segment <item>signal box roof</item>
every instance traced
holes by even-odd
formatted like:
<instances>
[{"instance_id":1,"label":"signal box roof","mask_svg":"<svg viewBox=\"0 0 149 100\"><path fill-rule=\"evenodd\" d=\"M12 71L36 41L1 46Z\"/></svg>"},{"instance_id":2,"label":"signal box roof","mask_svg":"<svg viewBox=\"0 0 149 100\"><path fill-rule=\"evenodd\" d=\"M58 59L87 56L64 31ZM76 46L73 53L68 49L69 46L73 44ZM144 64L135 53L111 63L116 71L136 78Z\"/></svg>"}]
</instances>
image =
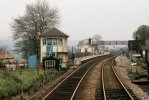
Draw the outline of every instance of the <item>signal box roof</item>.
<instances>
[{"instance_id":1,"label":"signal box roof","mask_svg":"<svg viewBox=\"0 0 149 100\"><path fill-rule=\"evenodd\" d=\"M59 30L56 28L51 28L53 29L49 29L44 32L42 32L44 33L39 36L41 37L63 37L68 38L69 36L63 32Z\"/></svg>"}]
</instances>

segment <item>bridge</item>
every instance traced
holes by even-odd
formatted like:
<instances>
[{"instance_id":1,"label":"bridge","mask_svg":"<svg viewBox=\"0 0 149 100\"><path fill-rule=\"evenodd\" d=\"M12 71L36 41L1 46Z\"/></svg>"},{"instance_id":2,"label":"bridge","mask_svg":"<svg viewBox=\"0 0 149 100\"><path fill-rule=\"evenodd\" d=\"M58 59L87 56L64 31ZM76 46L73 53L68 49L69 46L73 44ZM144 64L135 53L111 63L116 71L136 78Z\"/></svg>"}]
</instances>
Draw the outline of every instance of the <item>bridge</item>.
<instances>
[{"instance_id":1,"label":"bridge","mask_svg":"<svg viewBox=\"0 0 149 100\"><path fill-rule=\"evenodd\" d=\"M98 41L95 41L92 37L91 39L91 44L95 45L99 44L97 45L128 45L128 41L121 41L117 40L113 41L106 41L102 40L97 42ZM81 41L80 40L78 46L83 45L90 44L89 41L89 39L85 39Z\"/></svg>"},{"instance_id":2,"label":"bridge","mask_svg":"<svg viewBox=\"0 0 149 100\"><path fill-rule=\"evenodd\" d=\"M128 45L128 41L98 41L98 43L96 44L101 45Z\"/></svg>"}]
</instances>

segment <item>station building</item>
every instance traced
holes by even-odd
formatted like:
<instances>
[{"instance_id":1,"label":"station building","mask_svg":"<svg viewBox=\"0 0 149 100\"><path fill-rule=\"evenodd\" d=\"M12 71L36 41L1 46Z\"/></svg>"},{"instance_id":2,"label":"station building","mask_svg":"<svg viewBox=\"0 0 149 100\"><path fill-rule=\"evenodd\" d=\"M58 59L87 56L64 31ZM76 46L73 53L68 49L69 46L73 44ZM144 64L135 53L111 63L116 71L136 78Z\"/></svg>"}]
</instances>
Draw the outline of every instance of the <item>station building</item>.
<instances>
[{"instance_id":1,"label":"station building","mask_svg":"<svg viewBox=\"0 0 149 100\"><path fill-rule=\"evenodd\" d=\"M98 50L96 50L96 46L94 45L92 40L94 40L90 38L88 39L87 39L82 42L85 42L79 45L80 49L80 52L83 53L94 53Z\"/></svg>"},{"instance_id":2,"label":"station building","mask_svg":"<svg viewBox=\"0 0 149 100\"><path fill-rule=\"evenodd\" d=\"M95 49L96 50L95 46L87 44L85 45L84 45L80 47L81 53L95 53Z\"/></svg>"},{"instance_id":3,"label":"station building","mask_svg":"<svg viewBox=\"0 0 149 100\"><path fill-rule=\"evenodd\" d=\"M60 63L67 62L68 60L68 44L67 40L69 36L63 32L59 30L56 28L51 28L53 29L48 29L45 31L44 32L41 36L40 34L40 62L42 62L42 59L47 56L53 55L58 58L60 59Z\"/></svg>"}]
</instances>

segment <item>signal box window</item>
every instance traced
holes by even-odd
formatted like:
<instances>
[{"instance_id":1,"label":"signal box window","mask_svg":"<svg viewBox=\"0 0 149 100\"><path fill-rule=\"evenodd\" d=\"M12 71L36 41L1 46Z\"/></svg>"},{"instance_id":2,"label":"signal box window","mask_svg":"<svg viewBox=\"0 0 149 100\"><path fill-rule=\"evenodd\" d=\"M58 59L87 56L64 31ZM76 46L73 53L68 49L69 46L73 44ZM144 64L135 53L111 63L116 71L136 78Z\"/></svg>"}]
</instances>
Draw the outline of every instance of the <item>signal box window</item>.
<instances>
[{"instance_id":1,"label":"signal box window","mask_svg":"<svg viewBox=\"0 0 149 100\"><path fill-rule=\"evenodd\" d=\"M85 48L85 53L87 53L87 48Z\"/></svg>"},{"instance_id":2,"label":"signal box window","mask_svg":"<svg viewBox=\"0 0 149 100\"><path fill-rule=\"evenodd\" d=\"M53 45L57 45L57 39L53 39L52 43L53 41Z\"/></svg>"},{"instance_id":3,"label":"signal box window","mask_svg":"<svg viewBox=\"0 0 149 100\"><path fill-rule=\"evenodd\" d=\"M46 60L45 63L45 67L55 67L55 60Z\"/></svg>"},{"instance_id":4,"label":"signal box window","mask_svg":"<svg viewBox=\"0 0 149 100\"><path fill-rule=\"evenodd\" d=\"M47 43L46 39L43 39L43 45L46 45L46 41Z\"/></svg>"},{"instance_id":5,"label":"signal box window","mask_svg":"<svg viewBox=\"0 0 149 100\"><path fill-rule=\"evenodd\" d=\"M58 43L60 46L63 45L63 40L61 39L58 40L59 43Z\"/></svg>"}]
</instances>

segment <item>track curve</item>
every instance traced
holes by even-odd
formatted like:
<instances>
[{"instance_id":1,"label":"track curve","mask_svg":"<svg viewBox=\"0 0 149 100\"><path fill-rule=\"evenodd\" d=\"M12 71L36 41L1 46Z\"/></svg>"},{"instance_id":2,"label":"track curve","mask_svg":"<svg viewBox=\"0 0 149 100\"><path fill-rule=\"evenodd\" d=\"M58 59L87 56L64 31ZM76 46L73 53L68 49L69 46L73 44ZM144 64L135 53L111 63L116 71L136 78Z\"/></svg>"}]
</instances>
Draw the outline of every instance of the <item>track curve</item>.
<instances>
[{"instance_id":1,"label":"track curve","mask_svg":"<svg viewBox=\"0 0 149 100\"><path fill-rule=\"evenodd\" d=\"M96 59L90 61L86 63L81 67L73 73L66 78L51 91L41 100L72 100L74 95L75 95L75 93L77 90L78 85L81 81L84 76L87 72L97 61L107 58L109 55L105 56L102 56Z\"/></svg>"}]
</instances>

